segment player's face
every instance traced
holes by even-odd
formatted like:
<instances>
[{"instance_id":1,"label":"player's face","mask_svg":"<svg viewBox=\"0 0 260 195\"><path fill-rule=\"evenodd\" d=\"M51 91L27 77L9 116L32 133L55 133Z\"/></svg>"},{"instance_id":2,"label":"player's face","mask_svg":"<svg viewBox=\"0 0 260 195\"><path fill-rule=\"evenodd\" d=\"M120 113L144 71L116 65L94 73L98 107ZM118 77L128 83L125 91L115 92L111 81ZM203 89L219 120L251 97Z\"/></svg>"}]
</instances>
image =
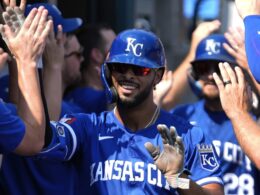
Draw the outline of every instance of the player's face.
<instances>
[{"instance_id":1,"label":"player's face","mask_svg":"<svg viewBox=\"0 0 260 195\"><path fill-rule=\"evenodd\" d=\"M193 64L193 68L194 70L196 75L198 76L199 80L198 80L202 87L202 91L203 95L206 99L218 99L219 97L219 92L216 84L213 78L212 74L215 72L219 73L218 62L201 62L194 65Z\"/></svg>"},{"instance_id":2,"label":"player's face","mask_svg":"<svg viewBox=\"0 0 260 195\"><path fill-rule=\"evenodd\" d=\"M160 80L162 72L154 69L143 68L136 66L124 64L109 64L109 68L112 74L112 79L113 85L117 92L119 97L118 104L127 107L134 107L141 104L146 100L151 99L152 101L153 93L153 89L154 85L158 83Z\"/></svg>"},{"instance_id":3,"label":"player's face","mask_svg":"<svg viewBox=\"0 0 260 195\"><path fill-rule=\"evenodd\" d=\"M80 70L80 66L81 64L84 59L82 53L82 48L78 41L78 40L75 35L68 37L65 48L65 62L63 70L63 79L67 86L71 85L80 80L81 76Z\"/></svg>"}]
</instances>

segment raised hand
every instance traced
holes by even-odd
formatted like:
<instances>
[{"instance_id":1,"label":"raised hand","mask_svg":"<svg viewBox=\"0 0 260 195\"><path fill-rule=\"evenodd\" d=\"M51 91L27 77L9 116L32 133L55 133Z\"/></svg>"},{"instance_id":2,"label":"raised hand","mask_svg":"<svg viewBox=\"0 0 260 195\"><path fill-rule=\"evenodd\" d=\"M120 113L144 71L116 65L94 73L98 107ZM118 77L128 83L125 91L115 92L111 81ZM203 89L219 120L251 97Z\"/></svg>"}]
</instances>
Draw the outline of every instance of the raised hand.
<instances>
[{"instance_id":1,"label":"raised hand","mask_svg":"<svg viewBox=\"0 0 260 195\"><path fill-rule=\"evenodd\" d=\"M251 90L249 86L245 80L244 75L240 67L235 67L235 71L231 68L229 64L225 62L226 63L220 63L219 66L221 74L222 79L215 73L214 72L213 77L216 83L219 90L221 103L224 111L225 111L227 115L231 120L234 119L239 119L240 114L244 112L248 112L251 108L252 102L252 94Z\"/></svg>"},{"instance_id":2,"label":"raised hand","mask_svg":"<svg viewBox=\"0 0 260 195\"><path fill-rule=\"evenodd\" d=\"M260 13L260 1L258 0L235 0L236 6L238 11L240 15L243 19L247 16L250 15L259 15Z\"/></svg>"},{"instance_id":3,"label":"raised hand","mask_svg":"<svg viewBox=\"0 0 260 195\"><path fill-rule=\"evenodd\" d=\"M47 20L48 11L41 7L38 9L33 9L28 16L25 21L19 32L15 34L8 25L0 25L0 31L3 37L6 39L8 47L16 59L17 60L21 59L24 60L29 60L38 61L38 60L42 54L43 50L45 46L46 39L48 35L51 28L52 22Z\"/></svg>"},{"instance_id":4,"label":"raised hand","mask_svg":"<svg viewBox=\"0 0 260 195\"><path fill-rule=\"evenodd\" d=\"M225 37L228 41L230 45L229 45L225 43L224 44L223 46L229 54L235 58L238 64L242 67L247 70L249 69L246 55L244 39L244 29L240 28L242 27L239 27L235 28L229 28L229 29L224 35Z\"/></svg>"},{"instance_id":5,"label":"raised hand","mask_svg":"<svg viewBox=\"0 0 260 195\"><path fill-rule=\"evenodd\" d=\"M201 40L208 36L220 28L221 24L219 20L215 20L208 22L204 22L200 23L194 31L193 30L192 37L191 46L191 50L194 50L194 53L196 49Z\"/></svg>"},{"instance_id":6,"label":"raised hand","mask_svg":"<svg viewBox=\"0 0 260 195\"><path fill-rule=\"evenodd\" d=\"M16 0L3 0L3 4L5 7L9 7L13 8L17 7L18 8L23 12L21 13L24 13L26 6L26 2L27 2L26 0L22 0L20 1L20 5L19 6L16 4Z\"/></svg>"},{"instance_id":7,"label":"raised hand","mask_svg":"<svg viewBox=\"0 0 260 195\"><path fill-rule=\"evenodd\" d=\"M22 11L17 7L13 8L11 7L7 7L5 13L4 11L2 15L5 23L6 24L7 24L16 35L19 31L25 19L25 18Z\"/></svg>"},{"instance_id":8,"label":"raised hand","mask_svg":"<svg viewBox=\"0 0 260 195\"><path fill-rule=\"evenodd\" d=\"M56 37L55 35L53 25L52 27L49 34L47 38L46 47L43 57L44 59L45 66L53 66L54 69L54 66L58 66L57 68L61 69L64 61L64 52L65 54L64 48L64 44L66 39L64 35L63 34L63 30L61 25L58 25L58 31Z\"/></svg>"},{"instance_id":9,"label":"raised hand","mask_svg":"<svg viewBox=\"0 0 260 195\"><path fill-rule=\"evenodd\" d=\"M189 184L187 183L188 179L178 178L180 174L183 170L184 162L184 147L181 136L179 137L175 128L175 127L171 126L170 129L165 125L159 124L157 128L162 138L163 144L163 149L161 152L159 146L154 146L152 143L148 142L145 143L145 146L148 151L154 160L154 162L158 169L163 173L171 187L176 188L178 187L181 188L187 189ZM178 180L180 181L183 179L185 181L183 182L179 182L178 184Z\"/></svg>"}]
</instances>

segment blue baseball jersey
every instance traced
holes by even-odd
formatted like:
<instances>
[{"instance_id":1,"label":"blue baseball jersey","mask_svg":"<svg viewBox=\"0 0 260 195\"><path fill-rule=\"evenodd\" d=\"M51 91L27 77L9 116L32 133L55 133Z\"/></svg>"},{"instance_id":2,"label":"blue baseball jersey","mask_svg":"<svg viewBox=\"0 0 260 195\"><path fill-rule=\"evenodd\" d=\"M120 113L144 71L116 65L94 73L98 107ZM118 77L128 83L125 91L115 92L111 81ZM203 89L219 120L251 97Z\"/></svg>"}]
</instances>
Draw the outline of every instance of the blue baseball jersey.
<instances>
[{"instance_id":1,"label":"blue baseball jersey","mask_svg":"<svg viewBox=\"0 0 260 195\"><path fill-rule=\"evenodd\" d=\"M221 168L223 172L223 178L224 184L225 194L260 194L260 185L259 187L260 180L260 176L259 172L244 153L239 145L234 133L231 121L227 118L226 114L222 111L218 112L212 112L206 109L205 108L205 102L206 101L202 100L198 102L193 104L182 105L177 107L171 111L174 114L182 117L190 121L192 124L200 126L203 131L205 135L211 139L214 146L220 158L220 162Z\"/></svg>"},{"instance_id":2,"label":"blue baseball jersey","mask_svg":"<svg viewBox=\"0 0 260 195\"><path fill-rule=\"evenodd\" d=\"M205 185L211 183L217 183L222 184L221 176L221 172L217 158L212 147L200 128L194 127L179 117L173 117L171 114L161 111L157 121L150 127L133 132L129 129L120 123L112 111L110 112L104 112L99 115L94 113L90 114L81 114L69 115L65 117L58 122L52 123L53 133L53 138L50 145L39 154L37 158L54 159L74 163L78 173L77 186L78 190L76 194L167 194L171 193L175 194L175 190L170 188L164 177L154 164L153 160L144 146L145 142L150 142L155 145L159 145L162 149L163 145L161 137L156 128L158 124L165 124L168 126L175 126L180 136L182 135L185 147L185 168L191 171L191 178L200 185Z\"/></svg>"},{"instance_id":3,"label":"blue baseball jersey","mask_svg":"<svg viewBox=\"0 0 260 195\"><path fill-rule=\"evenodd\" d=\"M21 194L28 195L36 195L41 194L56 195L58 194L75 195L75 184L76 180L74 164L70 163L65 163L58 161L51 161L40 159L36 159L32 157L22 157L18 155L12 154L8 154L3 156L2 166L0 173L0 194L21 195Z\"/></svg>"},{"instance_id":4,"label":"blue baseball jersey","mask_svg":"<svg viewBox=\"0 0 260 195\"><path fill-rule=\"evenodd\" d=\"M52 195L62 194L71 195L75 195L75 181L76 183L75 169L73 163L66 163L58 161L51 161L39 159L32 157L24 157L14 154L8 154L4 155L1 169L0 174L0 194L7 194L18 195L22 194L31 195L45 194ZM62 116L69 113L77 113L82 111L78 106L68 102L64 101L62 103Z\"/></svg>"},{"instance_id":5,"label":"blue baseball jersey","mask_svg":"<svg viewBox=\"0 0 260 195\"><path fill-rule=\"evenodd\" d=\"M247 58L250 69L254 77L257 81L259 84L260 82L260 56L260 16L258 15L253 15L245 17L244 21L245 27L245 43Z\"/></svg>"},{"instance_id":6,"label":"blue baseball jersey","mask_svg":"<svg viewBox=\"0 0 260 195\"><path fill-rule=\"evenodd\" d=\"M84 113L90 113L94 112L96 113L100 113L106 110L107 110L107 102L106 95L104 90L96 90L92 88L88 87L78 87L70 92L65 96L65 100L69 102L72 102L76 104L82 109Z\"/></svg>"},{"instance_id":7,"label":"blue baseball jersey","mask_svg":"<svg viewBox=\"0 0 260 195\"><path fill-rule=\"evenodd\" d=\"M21 142L24 136L25 132L25 126L22 120L18 117L12 114L11 112L1 99L0 100L0 153L8 153L14 151L16 148Z\"/></svg>"}]
</instances>

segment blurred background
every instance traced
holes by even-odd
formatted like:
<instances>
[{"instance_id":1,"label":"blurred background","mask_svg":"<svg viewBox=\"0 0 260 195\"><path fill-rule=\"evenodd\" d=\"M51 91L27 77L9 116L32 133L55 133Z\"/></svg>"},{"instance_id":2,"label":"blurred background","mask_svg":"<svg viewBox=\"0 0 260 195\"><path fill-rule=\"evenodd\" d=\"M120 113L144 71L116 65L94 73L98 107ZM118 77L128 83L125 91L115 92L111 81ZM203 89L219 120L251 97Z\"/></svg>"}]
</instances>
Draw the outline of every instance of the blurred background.
<instances>
[{"instance_id":1,"label":"blurred background","mask_svg":"<svg viewBox=\"0 0 260 195\"><path fill-rule=\"evenodd\" d=\"M175 69L181 61L189 49L189 42L191 33L200 21L209 21L214 19L218 19L221 21L222 25L220 32L224 32L230 26L241 25L242 20L238 17L233 0L72 0L74 1L48 0L43 1L37 0L28 0L28 3L41 2L49 2L57 5L60 9L65 17L80 17L87 23L105 23L110 25L114 29L116 33L128 28L132 28L135 26L141 26L145 28L150 29L159 35L165 47L169 69Z\"/></svg>"}]
</instances>

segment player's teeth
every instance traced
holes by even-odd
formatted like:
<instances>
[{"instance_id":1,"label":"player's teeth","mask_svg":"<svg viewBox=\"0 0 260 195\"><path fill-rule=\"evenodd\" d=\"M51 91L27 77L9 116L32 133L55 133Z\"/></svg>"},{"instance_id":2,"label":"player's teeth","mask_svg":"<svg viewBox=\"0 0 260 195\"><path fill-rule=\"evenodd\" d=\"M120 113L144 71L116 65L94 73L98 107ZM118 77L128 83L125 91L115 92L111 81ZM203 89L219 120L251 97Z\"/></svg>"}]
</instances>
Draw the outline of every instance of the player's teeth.
<instances>
[{"instance_id":1,"label":"player's teeth","mask_svg":"<svg viewBox=\"0 0 260 195\"><path fill-rule=\"evenodd\" d=\"M136 87L132 86L127 85L129 86L125 85L124 85L122 86L126 89L130 89L128 90L136 89L134 88Z\"/></svg>"}]
</instances>

